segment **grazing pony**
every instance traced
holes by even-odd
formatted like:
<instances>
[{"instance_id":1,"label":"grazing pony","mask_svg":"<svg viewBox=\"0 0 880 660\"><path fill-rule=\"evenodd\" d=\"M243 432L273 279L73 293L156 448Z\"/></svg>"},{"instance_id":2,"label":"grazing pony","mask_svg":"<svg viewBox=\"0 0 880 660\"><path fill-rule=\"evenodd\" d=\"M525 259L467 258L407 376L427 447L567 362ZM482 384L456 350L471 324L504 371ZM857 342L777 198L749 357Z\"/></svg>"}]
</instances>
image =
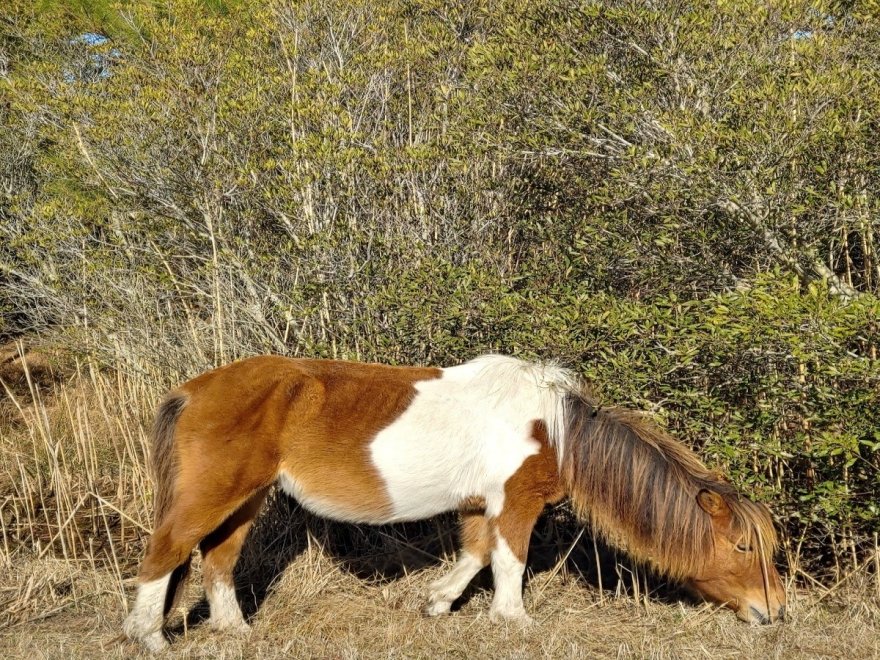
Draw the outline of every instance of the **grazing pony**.
<instances>
[{"instance_id":1,"label":"grazing pony","mask_svg":"<svg viewBox=\"0 0 880 660\"><path fill-rule=\"evenodd\" d=\"M495 589L489 617L529 622L522 600L522 580L531 530L546 504L569 497L576 513L609 542L711 601L727 605L746 621L768 623L784 616L785 594L771 559L777 542L770 515L764 507L740 496L727 481L705 468L696 455L640 415L623 409L601 407L574 374L552 364L537 364L489 354L453 368L419 368L265 356L246 359L198 376L168 395L159 408L154 427L155 529L140 571L137 598L123 626L126 634L154 651L168 646L161 629L197 545L203 554L204 584L214 628L247 631L231 575L243 542L273 483L315 514L340 521L377 524L424 519L453 509L461 512L462 551L450 572L431 586L425 614L444 615L481 568L491 564Z\"/></svg>"}]
</instances>

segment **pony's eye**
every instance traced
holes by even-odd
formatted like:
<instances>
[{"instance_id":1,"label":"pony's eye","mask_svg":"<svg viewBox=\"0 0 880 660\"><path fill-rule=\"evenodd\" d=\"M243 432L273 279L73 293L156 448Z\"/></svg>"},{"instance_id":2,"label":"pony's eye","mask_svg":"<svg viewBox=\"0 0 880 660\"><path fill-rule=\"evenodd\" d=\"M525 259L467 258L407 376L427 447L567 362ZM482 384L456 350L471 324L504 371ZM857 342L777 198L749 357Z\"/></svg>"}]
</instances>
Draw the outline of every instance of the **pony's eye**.
<instances>
[{"instance_id":1,"label":"pony's eye","mask_svg":"<svg viewBox=\"0 0 880 660\"><path fill-rule=\"evenodd\" d=\"M751 547L743 543L738 543L735 548L737 552L743 553L747 553L751 551Z\"/></svg>"}]
</instances>

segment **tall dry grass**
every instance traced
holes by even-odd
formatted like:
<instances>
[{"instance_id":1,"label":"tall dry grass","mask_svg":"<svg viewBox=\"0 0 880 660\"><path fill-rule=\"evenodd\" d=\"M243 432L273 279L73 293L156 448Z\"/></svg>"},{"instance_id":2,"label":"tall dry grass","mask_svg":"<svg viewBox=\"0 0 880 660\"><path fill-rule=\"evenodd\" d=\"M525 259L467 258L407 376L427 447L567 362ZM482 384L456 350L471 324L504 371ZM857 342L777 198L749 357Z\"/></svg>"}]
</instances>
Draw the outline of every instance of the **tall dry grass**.
<instances>
[{"instance_id":1,"label":"tall dry grass","mask_svg":"<svg viewBox=\"0 0 880 660\"><path fill-rule=\"evenodd\" d=\"M74 361L62 381L56 378L47 356L33 357L19 344L11 356L8 350L4 361L6 379L0 381L6 396L0 408L0 436L3 457L0 467L0 496L2 500L2 562L7 568L28 561L61 561L66 567L92 571L105 570L112 572L120 605L125 603L123 587L150 527L151 482L145 459L148 454L148 419L157 394L142 380L127 379L98 370L93 363ZM31 615L28 597L12 600L3 610L0 626L22 621ZM70 598L75 600L80 596L71 585ZM34 585L25 585L25 596L34 591Z\"/></svg>"},{"instance_id":2,"label":"tall dry grass","mask_svg":"<svg viewBox=\"0 0 880 660\"><path fill-rule=\"evenodd\" d=\"M207 613L197 580L191 581L183 609L172 614L175 651L186 656L253 657L308 656L362 657L380 655L480 657L588 656L655 657L694 655L832 656L839 651L839 635L846 635L851 658L880 654L880 554L830 585L805 572L789 577L790 622L768 628L749 628L717 608L686 602L622 558L610 556L561 509L551 512L534 533L525 600L538 622L532 631L491 627L485 615L491 591L488 575L479 579L457 614L447 620L424 620L418 615L428 583L447 567L456 550L452 516L414 525L371 528L333 524L309 516L282 495L274 497L256 528L238 567L239 596L255 627L249 639L234 639L213 635L201 624ZM164 389L163 379L132 378L100 369L89 360L73 360L61 366L51 355L30 353L20 343L0 356L4 400L0 405L0 492L2 535L0 550L0 652L8 656L54 657L63 652L77 658L99 654L130 655L134 647L118 639L119 625L126 612L139 560L150 529L152 489L148 466L150 416Z\"/></svg>"},{"instance_id":3,"label":"tall dry grass","mask_svg":"<svg viewBox=\"0 0 880 660\"><path fill-rule=\"evenodd\" d=\"M600 384L607 399L647 410L759 500L773 503L795 560L802 554L809 573L824 565L837 579L869 560L880 519L880 394L878 266L872 114L878 90L861 84L875 69L875 26L854 14L830 26L806 6L764 16L737 5L620 2L612 11L570 11L555 3L433 3L219 2L131 0L122 14L107 9L112 43L97 52L71 42L72 35L98 26L16 0L0 26L0 49L9 54L8 106L0 110L0 334L51 333L69 350L92 356L152 392L239 357L261 352L419 364L451 364L488 351L561 359ZM63 82L118 49L108 77ZM781 38L810 24L816 39Z\"/></svg>"}]
</instances>

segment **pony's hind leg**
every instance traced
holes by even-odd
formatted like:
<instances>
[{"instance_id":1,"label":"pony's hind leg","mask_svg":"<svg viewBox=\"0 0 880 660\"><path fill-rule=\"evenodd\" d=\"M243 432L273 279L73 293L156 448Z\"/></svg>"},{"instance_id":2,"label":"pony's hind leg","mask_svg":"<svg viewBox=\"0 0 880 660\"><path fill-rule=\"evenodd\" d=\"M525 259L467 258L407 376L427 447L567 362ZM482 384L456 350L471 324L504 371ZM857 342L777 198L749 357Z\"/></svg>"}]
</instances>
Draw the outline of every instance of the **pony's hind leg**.
<instances>
[{"instance_id":1,"label":"pony's hind leg","mask_svg":"<svg viewBox=\"0 0 880 660\"><path fill-rule=\"evenodd\" d=\"M177 490L177 498L152 535L138 578L139 587L134 606L123 624L124 633L131 639L140 641L153 652L166 648L168 644L162 633L165 616L171 608L184 571L177 570L188 565L192 552L200 541L219 527L248 500L255 491L218 493L211 486L213 482L212 475L207 475L201 480L186 480L187 485Z\"/></svg>"},{"instance_id":2,"label":"pony's hind leg","mask_svg":"<svg viewBox=\"0 0 880 660\"><path fill-rule=\"evenodd\" d=\"M462 540L462 550L453 568L441 578L431 584L428 603L423 610L427 616L435 616L448 613L454 601L459 598L467 586L480 570L489 564L490 551L493 539L490 520L481 513L470 513L464 513L460 527Z\"/></svg>"},{"instance_id":3,"label":"pony's hind leg","mask_svg":"<svg viewBox=\"0 0 880 660\"><path fill-rule=\"evenodd\" d=\"M175 535L173 522L166 519L153 534L150 540L147 554L141 566L138 578L139 587L134 604L123 625L123 629L128 639L140 641L150 652L157 652L167 648L168 643L162 632L165 617L173 605L177 591L188 570L191 553L198 541L197 538L188 537L179 538Z\"/></svg>"},{"instance_id":4,"label":"pony's hind leg","mask_svg":"<svg viewBox=\"0 0 880 660\"><path fill-rule=\"evenodd\" d=\"M168 589L172 576L172 570L164 575L156 579L142 582L139 586L135 602L123 625L123 630L129 639L138 640L151 652L155 653L168 648L168 643L162 633L162 625L164 621L164 610Z\"/></svg>"},{"instance_id":5,"label":"pony's hind leg","mask_svg":"<svg viewBox=\"0 0 880 660\"><path fill-rule=\"evenodd\" d=\"M245 633L250 629L243 616L238 602L236 598L233 571L246 537L266 498L268 487L257 492L216 530L203 539L200 546L203 556L203 576L204 586L211 613L210 624L214 629Z\"/></svg>"},{"instance_id":6,"label":"pony's hind leg","mask_svg":"<svg viewBox=\"0 0 880 660\"><path fill-rule=\"evenodd\" d=\"M192 551L203 533L188 529L183 522L186 518L175 514L175 507L154 532L149 542L147 553L141 566L138 577L139 586L135 602L122 627L128 638L139 641L151 652L157 652L167 648L168 643L162 633L165 617L173 605L178 587L187 571Z\"/></svg>"}]
</instances>

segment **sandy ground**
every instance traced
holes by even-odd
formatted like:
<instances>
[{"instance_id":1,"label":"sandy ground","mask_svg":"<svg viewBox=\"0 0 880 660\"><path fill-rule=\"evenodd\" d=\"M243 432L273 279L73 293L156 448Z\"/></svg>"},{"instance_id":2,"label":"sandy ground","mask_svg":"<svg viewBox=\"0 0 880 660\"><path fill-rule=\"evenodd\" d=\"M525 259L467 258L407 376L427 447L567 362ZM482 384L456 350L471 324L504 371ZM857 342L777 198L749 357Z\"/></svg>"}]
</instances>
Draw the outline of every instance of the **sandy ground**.
<instances>
[{"instance_id":1,"label":"sandy ground","mask_svg":"<svg viewBox=\"0 0 880 660\"><path fill-rule=\"evenodd\" d=\"M370 657L537 658L609 657L620 658L880 658L880 608L868 579L831 593L817 603L820 593L791 591L788 621L760 628L739 622L731 612L655 594L648 598L600 592L569 571L530 574L525 593L526 606L536 622L528 627L490 623L487 612L491 594L488 576L482 574L463 599L459 610L444 618L428 619L419 614L429 582L448 566L434 565L392 578L364 578L315 544L295 557L261 595L240 575L239 598L251 614L252 633L243 638L213 632L204 621L206 611L198 581L198 566L187 590L183 609L173 613L168 625L173 650L165 657L269 658L284 657L355 658ZM125 608L117 577L111 569L92 570L86 563L44 559L7 568L0 584L0 602L6 607L6 627L0 630L0 657L32 658L129 657L142 655L139 647L117 638ZM129 598L134 584L126 579ZM254 613L254 601L262 601Z\"/></svg>"},{"instance_id":2,"label":"sandy ground","mask_svg":"<svg viewBox=\"0 0 880 660\"><path fill-rule=\"evenodd\" d=\"M642 575L634 576L628 563L596 546L586 534L575 544L581 529L561 507L542 518L532 538L524 602L535 623L527 628L489 622L491 580L487 570L478 576L452 615L431 620L420 615L429 584L448 568L456 547L454 515L416 524L371 528L326 523L305 513L286 496L271 498L246 545L237 572L238 596L253 628L246 638L211 632L199 581L198 558L180 610L173 613L167 627L172 645L165 657L256 658L544 658L880 658L880 574L870 561L838 583L832 576L790 587L787 621L758 628L739 622L731 612L691 601ZM0 537L0 658L124 658L144 656L139 647L119 637L149 525L146 470L139 459L147 415L149 398L139 387L93 371L87 384L55 391L51 403L32 404L35 381L52 388L52 371L39 372L42 362L32 361L32 372L23 373L12 351L0 356L1 375L17 399L0 403ZM62 446L63 461L47 461Z\"/></svg>"}]
</instances>

